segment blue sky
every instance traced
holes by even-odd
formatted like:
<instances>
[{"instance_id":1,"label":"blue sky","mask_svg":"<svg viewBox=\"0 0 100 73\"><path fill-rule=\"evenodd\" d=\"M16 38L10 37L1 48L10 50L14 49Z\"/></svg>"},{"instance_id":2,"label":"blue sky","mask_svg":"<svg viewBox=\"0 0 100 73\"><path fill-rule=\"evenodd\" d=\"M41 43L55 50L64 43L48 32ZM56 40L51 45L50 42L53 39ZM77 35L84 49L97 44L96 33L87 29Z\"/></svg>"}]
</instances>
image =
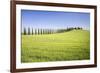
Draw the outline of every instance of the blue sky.
<instances>
[{"instance_id":1,"label":"blue sky","mask_svg":"<svg viewBox=\"0 0 100 73\"><path fill-rule=\"evenodd\" d=\"M24 29L22 28L27 28L29 27L35 29L39 28L44 29L58 29L70 27L81 27L85 29L88 29L89 31L90 25L90 13L84 13L80 12L82 13L78 12L67 12L53 11L48 11L34 10L21 10L21 18L22 30Z\"/></svg>"}]
</instances>

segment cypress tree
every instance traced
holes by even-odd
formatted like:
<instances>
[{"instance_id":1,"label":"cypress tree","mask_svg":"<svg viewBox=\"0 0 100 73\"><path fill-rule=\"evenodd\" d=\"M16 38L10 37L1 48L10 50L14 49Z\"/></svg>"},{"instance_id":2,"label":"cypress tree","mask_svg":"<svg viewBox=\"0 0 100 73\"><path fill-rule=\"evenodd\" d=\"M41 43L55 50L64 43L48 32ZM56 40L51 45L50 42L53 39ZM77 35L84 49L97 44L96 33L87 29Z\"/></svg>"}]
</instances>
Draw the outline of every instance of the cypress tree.
<instances>
[{"instance_id":1,"label":"cypress tree","mask_svg":"<svg viewBox=\"0 0 100 73\"><path fill-rule=\"evenodd\" d=\"M32 36L34 34L33 31L33 27L32 30Z\"/></svg>"},{"instance_id":2,"label":"cypress tree","mask_svg":"<svg viewBox=\"0 0 100 73\"><path fill-rule=\"evenodd\" d=\"M26 35L26 28L24 28L24 35Z\"/></svg>"},{"instance_id":3,"label":"cypress tree","mask_svg":"<svg viewBox=\"0 0 100 73\"><path fill-rule=\"evenodd\" d=\"M39 28L38 31L38 36L40 32L39 33Z\"/></svg>"},{"instance_id":4,"label":"cypress tree","mask_svg":"<svg viewBox=\"0 0 100 73\"><path fill-rule=\"evenodd\" d=\"M41 35L42 33L42 28L41 30Z\"/></svg>"}]
</instances>

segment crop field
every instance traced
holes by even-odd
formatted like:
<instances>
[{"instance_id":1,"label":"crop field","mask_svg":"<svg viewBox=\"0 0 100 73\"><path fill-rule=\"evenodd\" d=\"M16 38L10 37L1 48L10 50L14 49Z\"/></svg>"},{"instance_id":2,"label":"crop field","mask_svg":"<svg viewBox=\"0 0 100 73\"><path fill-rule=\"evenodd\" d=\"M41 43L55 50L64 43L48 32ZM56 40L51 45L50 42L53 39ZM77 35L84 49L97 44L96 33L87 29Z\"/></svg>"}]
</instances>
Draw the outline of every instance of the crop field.
<instances>
[{"instance_id":1,"label":"crop field","mask_svg":"<svg viewBox=\"0 0 100 73\"><path fill-rule=\"evenodd\" d=\"M22 35L22 41L21 56L21 62L25 63L28 62L42 62L57 61L62 61L77 60L85 60L90 59L90 32L87 30L73 30L71 31L59 33L50 34L34 35Z\"/></svg>"}]
</instances>

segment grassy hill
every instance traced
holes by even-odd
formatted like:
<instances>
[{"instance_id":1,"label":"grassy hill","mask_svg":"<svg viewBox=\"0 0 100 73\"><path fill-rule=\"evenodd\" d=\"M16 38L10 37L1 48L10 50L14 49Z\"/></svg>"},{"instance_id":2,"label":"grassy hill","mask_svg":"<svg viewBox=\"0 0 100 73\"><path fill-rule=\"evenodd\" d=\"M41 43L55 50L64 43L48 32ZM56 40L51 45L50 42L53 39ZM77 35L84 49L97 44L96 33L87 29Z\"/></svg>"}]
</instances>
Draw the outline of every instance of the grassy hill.
<instances>
[{"instance_id":1,"label":"grassy hill","mask_svg":"<svg viewBox=\"0 0 100 73\"><path fill-rule=\"evenodd\" d=\"M22 42L21 61L24 62L41 62L56 61L61 61L76 60L83 60L90 59L90 45L89 47L90 41L90 34L89 34L90 32L86 30L72 30L72 31L60 33L52 34L35 35L22 35Z\"/></svg>"}]
</instances>

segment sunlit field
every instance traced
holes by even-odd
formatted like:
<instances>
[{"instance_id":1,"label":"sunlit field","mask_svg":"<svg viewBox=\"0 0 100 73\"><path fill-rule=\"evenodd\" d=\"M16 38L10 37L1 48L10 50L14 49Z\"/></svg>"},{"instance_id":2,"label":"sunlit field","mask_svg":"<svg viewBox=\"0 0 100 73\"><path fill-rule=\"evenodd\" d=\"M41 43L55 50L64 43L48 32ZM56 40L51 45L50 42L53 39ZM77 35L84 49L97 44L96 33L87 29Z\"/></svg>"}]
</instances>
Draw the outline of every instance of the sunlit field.
<instances>
[{"instance_id":1,"label":"sunlit field","mask_svg":"<svg viewBox=\"0 0 100 73\"><path fill-rule=\"evenodd\" d=\"M21 57L21 62L42 62L57 61L62 61L77 60L85 60L90 59L90 34L88 33L91 33L87 30L73 30L71 31L59 33L50 34L34 35L22 35L22 42Z\"/></svg>"}]
</instances>

